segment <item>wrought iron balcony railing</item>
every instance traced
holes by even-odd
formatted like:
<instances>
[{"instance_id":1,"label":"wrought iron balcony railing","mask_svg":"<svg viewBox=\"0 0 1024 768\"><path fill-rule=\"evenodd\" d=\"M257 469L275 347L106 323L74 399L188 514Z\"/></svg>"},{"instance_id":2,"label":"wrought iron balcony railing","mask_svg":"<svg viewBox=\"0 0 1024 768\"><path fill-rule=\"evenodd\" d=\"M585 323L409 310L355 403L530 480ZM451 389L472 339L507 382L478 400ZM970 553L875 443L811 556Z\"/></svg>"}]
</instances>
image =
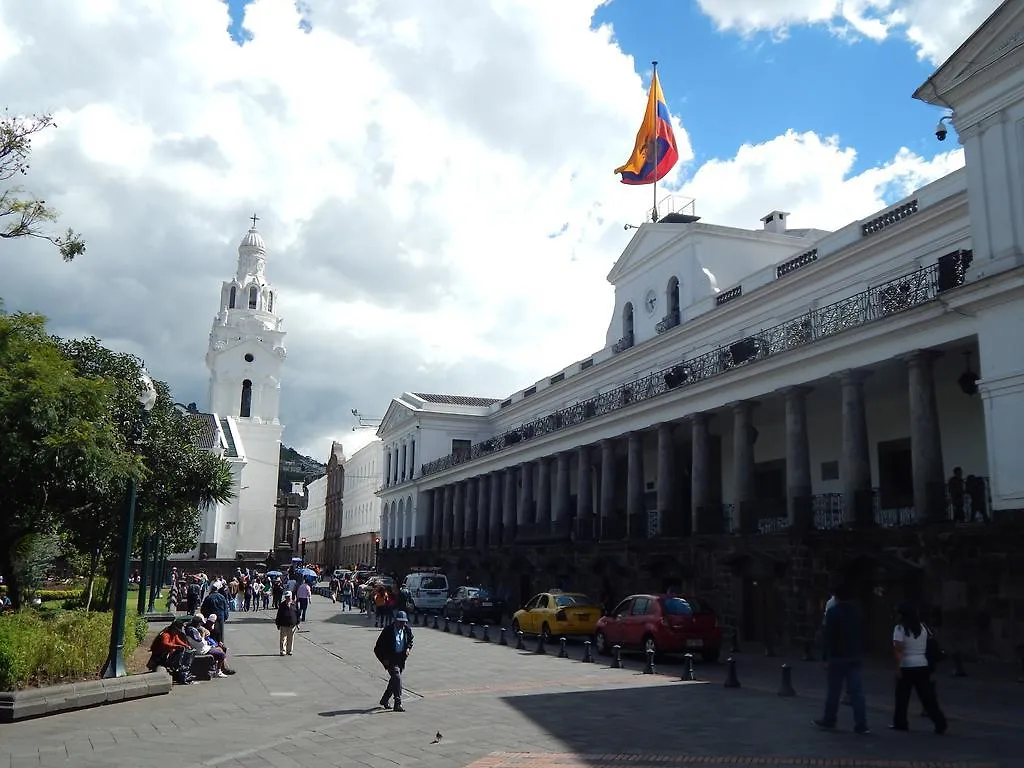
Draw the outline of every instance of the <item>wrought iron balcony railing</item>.
<instances>
[{"instance_id":1,"label":"wrought iron balcony railing","mask_svg":"<svg viewBox=\"0 0 1024 768\"><path fill-rule=\"evenodd\" d=\"M634 333L628 332L613 345L613 352L617 354L631 348L634 344Z\"/></svg>"},{"instance_id":2,"label":"wrought iron balcony railing","mask_svg":"<svg viewBox=\"0 0 1024 768\"><path fill-rule=\"evenodd\" d=\"M679 325L680 323L680 312L677 308L669 312L656 326L656 331L659 335Z\"/></svg>"},{"instance_id":3,"label":"wrought iron balcony railing","mask_svg":"<svg viewBox=\"0 0 1024 768\"><path fill-rule=\"evenodd\" d=\"M757 362L781 353L819 341L929 302L941 292L963 284L971 258L970 251L958 251L942 257L938 262L831 304L810 310L796 318L723 345L696 357L680 360L671 366L511 429L474 445L467 451L443 457L422 465L421 476L428 476L514 446L522 442L567 428L632 405Z\"/></svg>"}]
</instances>

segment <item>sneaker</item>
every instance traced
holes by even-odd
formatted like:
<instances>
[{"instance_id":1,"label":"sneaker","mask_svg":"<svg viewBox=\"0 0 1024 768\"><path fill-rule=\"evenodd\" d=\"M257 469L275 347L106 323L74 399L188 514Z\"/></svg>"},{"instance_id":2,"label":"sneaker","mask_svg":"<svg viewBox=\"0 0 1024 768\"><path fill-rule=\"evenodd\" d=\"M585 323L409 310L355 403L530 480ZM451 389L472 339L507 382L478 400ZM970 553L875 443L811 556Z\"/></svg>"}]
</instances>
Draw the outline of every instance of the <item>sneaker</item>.
<instances>
[{"instance_id":1,"label":"sneaker","mask_svg":"<svg viewBox=\"0 0 1024 768\"><path fill-rule=\"evenodd\" d=\"M872 732L870 728L866 726L862 728L854 728L854 732L859 735L870 735Z\"/></svg>"},{"instance_id":2,"label":"sneaker","mask_svg":"<svg viewBox=\"0 0 1024 768\"><path fill-rule=\"evenodd\" d=\"M822 730L835 730L835 723L828 723L821 719L816 719L812 720L812 724L816 727Z\"/></svg>"},{"instance_id":3,"label":"sneaker","mask_svg":"<svg viewBox=\"0 0 1024 768\"><path fill-rule=\"evenodd\" d=\"M281 655L282 657L286 655L285 652L281 651L280 653L280 657Z\"/></svg>"},{"instance_id":4,"label":"sneaker","mask_svg":"<svg viewBox=\"0 0 1024 768\"><path fill-rule=\"evenodd\" d=\"M404 707L400 704L396 703L393 710L395 712L404 712L406 711Z\"/></svg>"}]
</instances>

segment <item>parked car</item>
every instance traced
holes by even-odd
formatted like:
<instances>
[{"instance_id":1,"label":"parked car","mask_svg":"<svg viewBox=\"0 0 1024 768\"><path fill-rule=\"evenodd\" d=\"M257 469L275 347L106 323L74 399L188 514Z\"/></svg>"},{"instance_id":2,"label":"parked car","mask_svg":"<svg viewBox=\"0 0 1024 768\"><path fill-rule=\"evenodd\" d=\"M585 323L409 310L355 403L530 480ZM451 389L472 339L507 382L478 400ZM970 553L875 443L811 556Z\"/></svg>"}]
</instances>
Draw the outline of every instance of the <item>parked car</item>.
<instances>
[{"instance_id":1,"label":"parked car","mask_svg":"<svg viewBox=\"0 0 1024 768\"><path fill-rule=\"evenodd\" d=\"M557 637L574 635L579 636L588 636L593 634L601 613L599 605L587 595L580 593L566 593L555 589L535 596L514 614L512 628L514 633L521 631L525 634L541 635L547 640L553 636Z\"/></svg>"},{"instance_id":2,"label":"parked car","mask_svg":"<svg viewBox=\"0 0 1024 768\"><path fill-rule=\"evenodd\" d=\"M448 598L444 607L444 614L446 618L482 624L500 624L505 611L505 605L504 601L494 597L490 591L482 587L461 586L457 589L452 597Z\"/></svg>"},{"instance_id":3,"label":"parked car","mask_svg":"<svg viewBox=\"0 0 1024 768\"><path fill-rule=\"evenodd\" d=\"M409 607L413 612L426 613L441 612L445 608L449 590L449 584L446 574L429 570L428 572L416 572L408 574L403 581L402 588L408 591Z\"/></svg>"},{"instance_id":4,"label":"parked car","mask_svg":"<svg viewBox=\"0 0 1024 768\"><path fill-rule=\"evenodd\" d=\"M721 652L723 630L715 611L708 603L697 598L668 595L639 594L630 596L618 604L612 611L597 622L595 643L598 653L608 654L615 644L625 649L646 651L651 648L656 654L690 652L701 655L706 661L717 661Z\"/></svg>"}]
</instances>

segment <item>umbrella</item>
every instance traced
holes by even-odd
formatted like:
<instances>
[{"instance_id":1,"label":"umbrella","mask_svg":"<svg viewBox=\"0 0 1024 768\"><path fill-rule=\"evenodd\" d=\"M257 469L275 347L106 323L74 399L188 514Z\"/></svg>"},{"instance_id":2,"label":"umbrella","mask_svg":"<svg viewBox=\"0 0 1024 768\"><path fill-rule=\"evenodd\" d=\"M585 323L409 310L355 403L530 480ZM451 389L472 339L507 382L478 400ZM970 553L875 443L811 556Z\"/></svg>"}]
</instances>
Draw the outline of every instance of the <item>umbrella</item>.
<instances>
[{"instance_id":1,"label":"umbrella","mask_svg":"<svg viewBox=\"0 0 1024 768\"><path fill-rule=\"evenodd\" d=\"M303 559L300 557L292 557L291 560L294 563L301 563Z\"/></svg>"},{"instance_id":2,"label":"umbrella","mask_svg":"<svg viewBox=\"0 0 1024 768\"><path fill-rule=\"evenodd\" d=\"M309 568L301 568L296 570L296 573L303 576L312 577L317 577L320 575L317 572Z\"/></svg>"},{"instance_id":3,"label":"umbrella","mask_svg":"<svg viewBox=\"0 0 1024 768\"><path fill-rule=\"evenodd\" d=\"M266 573L267 576L274 577L278 577L283 576L283 572L276 570L271 570Z\"/></svg>"}]
</instances>

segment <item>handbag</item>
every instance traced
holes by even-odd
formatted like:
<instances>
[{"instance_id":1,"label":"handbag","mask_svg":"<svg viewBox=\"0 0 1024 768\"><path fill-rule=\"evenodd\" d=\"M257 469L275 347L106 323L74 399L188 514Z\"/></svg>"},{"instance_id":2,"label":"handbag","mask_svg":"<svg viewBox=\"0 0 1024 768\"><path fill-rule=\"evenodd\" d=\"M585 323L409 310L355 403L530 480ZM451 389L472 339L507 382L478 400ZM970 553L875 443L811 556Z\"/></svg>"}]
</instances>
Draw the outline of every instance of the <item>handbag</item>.
<instances>
[{"instance_id":1,"label":"handbag","mask_svg":"<svg viewBox=\"0 0 1024 768\"><path fill-rule=\"evenodd\" d=\"M927 633L925 656L928 666L929 671L934 672L938 664L945 660L946 654L938 639L931 629L925 625L924 628Z\"/></svg>"}]
</instances>

